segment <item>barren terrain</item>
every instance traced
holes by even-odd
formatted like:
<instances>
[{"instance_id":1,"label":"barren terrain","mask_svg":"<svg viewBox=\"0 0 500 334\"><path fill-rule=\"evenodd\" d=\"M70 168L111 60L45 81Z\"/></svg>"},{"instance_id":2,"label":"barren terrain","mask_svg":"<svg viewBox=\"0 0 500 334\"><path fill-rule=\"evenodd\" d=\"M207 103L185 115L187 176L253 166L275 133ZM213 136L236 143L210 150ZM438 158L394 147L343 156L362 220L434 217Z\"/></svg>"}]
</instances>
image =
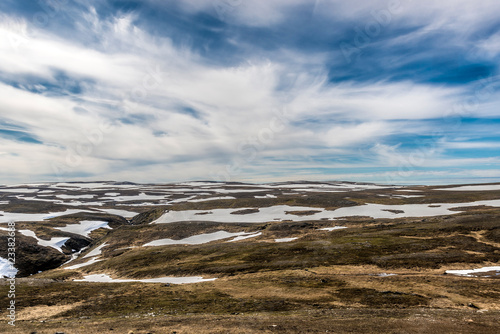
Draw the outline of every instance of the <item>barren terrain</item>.
<instances>
[{"instance_id":1,"label":"barren terrain","mask_svg":"<svg viewBox=\"0 0 500 334\"><path fill-rule=\"evenodd\" d=\"M138 185L130 183L95 182L91 183L62 183L0 187L0 227L6 228L8 221L16 221L16 328L8 326L4 306L0 332L19 333L35 332L40 333L335 333L497 333L500 310L500 185L481 185L426 187L407 187L339 182L295 182L260 185L233 183L196 182L161 185ZM0 306L9 304L7 279L3 279L0 288ZM0 257L5 258L7 250L7 230L0 228Z\"/></svg>"}]
</instances>

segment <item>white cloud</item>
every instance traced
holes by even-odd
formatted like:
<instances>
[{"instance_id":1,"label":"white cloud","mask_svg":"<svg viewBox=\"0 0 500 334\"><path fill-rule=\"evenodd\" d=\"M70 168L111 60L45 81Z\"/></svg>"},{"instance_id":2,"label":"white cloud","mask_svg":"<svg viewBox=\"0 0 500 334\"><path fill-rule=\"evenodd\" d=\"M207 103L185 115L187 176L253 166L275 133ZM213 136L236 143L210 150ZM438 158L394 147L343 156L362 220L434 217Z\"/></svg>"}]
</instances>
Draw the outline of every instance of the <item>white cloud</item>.
<instances>
[{"instance_id":1,"label":"white cloud","mask_svg":"<svg viewBox=\"0 0 500 334\"><path fill-rule=\"evenodd\" d=\"M463 92L463 88L458 89L437 87L413 84L409 82L393 83L376 82L371 84L346 84L330 85L330 88L326 88L324 83L319 83L315 86L301 87L297 91L297 95L291 107L304 113L308 110L317 115L326 114L336 114L340 117L347 115L346 117L363 120L417 119L440 118L445 117L452 113L454 105Z\"/></svg>"},{"instance_id":2,"label":"white cloud","mask_svg":"<svg viewBox=\"0 0 500 334\"><path fill-rule=\"evenodd\" d=\"M305 4L311 4L310 0L276 0L272 1L260 0L254 0L250 1L244 0L216 0L212 1L196 0L182 0L181 3L186 10L194 12L202 11L209 12L220 20L249 26L262 27L280 23L286 20L286 12L288 8ZM152 1L158 3L158 1L154 0Z\"/></svg>"},{"instance_id":3,"label":"white cloud","mask_svg":"<svg viewBox=\"0 0 500 334\"><path fill-rule=\"evenodd\" d=\"M442 144L443 147L451 149L499 149L500 147L500 143L496 142L490 142L481 141L477 142L446 142Z\"/></svg>"},{"instance_id":4,"label":"white cloud","mask_svg":"<svg viewBox=\"0 0 500 334\"><path fill-rule=\"evenodd\" d=\"M353 126L334 126L326 133L325 140L329 146L337 146L344 147L350 145L376 140L377 138L391 135L392 131L388 125L378 122L372 123L364 123Z\"/></svg>"},{"instance_id":5,"label":"white cloud","mask_svg":"<svg viewBox=\"0 0 500 334\"><path fill-rule=\"evenodd\" d=\"M0 84L1 118L11 124L21 126L43 145L1 139L3 155L0 163L5 181L57 176L54 166L62 169L64 178L95 178L140 181L163 181L210 177L210 173L227 172L227 166L239 160L238 171L230 175L238 179L263 178L271 172L293 168L298 175L308 168L353 167L348 161L321 164L314 161L317 156L349 156L352 147L359 144L373 145L374 164L396 166L407 153L383 144L384 137L405 132L424 134L432 128L420 121L446 117L463 96L465 88L447 88L407 82L328 83L325 54L310 56L286 50L275 51L275 58L257 57L233 66L210 65L194 51L174 45L170 39L150 35L136 25L134 13L101 19L91 7L84 15L75 18L79 33L93 41L68 40L41 30L22 20L4 20L0 27L0 70L12 81L19 80L19 85ZM259 1L243 3L233 10L234 19L251 26L265 26L284 21L287 8L303 1ZM80 85L81 92L70 93L56 75L61 72ZM204 10L213 5L204 1L184 0L187 10L194 11ZM445 159L437 159L442 151L439 145L425 157L436 166L448 164ZM493 97L479 101L481 106L492 103L487 110L493 114L497 103ZM276 123L277 110L287 110L285 120ZM64 92L59 94L43 85L62 85ZM329 3L316 1L317 14ZM486 109L478 108L472 114L484 114ZM277 88L284 83L289 85L284 92ZM196 111L192 115L181 108L191 108ZM336 2L335 6L344 6L344 2ZM359 7L358 12L371 8ZM411 124L411 129L404 128L405 124Z\"/></svg>"},{"instance_id":6,"label":"white cloud","mask_svg":"<svg viewBox=\"0 0 500 334\"><path fill-rule=\"evenodd\" d=\"M423 23L433 25L435 29L441 28L464 32L473 27L497 21L496 12L500 11L500 4L495 0L483 0L480 6L469 0L448 0L444 1L422 0L417 2L410 0L353 0L349 1L337 0L255 0L251 1L243 0L217 0L213 1L197 0L182 0L177 2L188 12L197 12L204 11L224 21L236 24L258 27L264 27L282 23L286 21L289 10L300 8L303 14L310 14L312 20L316 16L321 16L334 20L343 21L350 20L359 22L361 29L365 24L375 20L373 12L379 13L383 12L388 13L390 22L405 22L412 25L419 25ZM165 1L149 0L159 6L165 5Z\"/></svg>"}]
</instances>

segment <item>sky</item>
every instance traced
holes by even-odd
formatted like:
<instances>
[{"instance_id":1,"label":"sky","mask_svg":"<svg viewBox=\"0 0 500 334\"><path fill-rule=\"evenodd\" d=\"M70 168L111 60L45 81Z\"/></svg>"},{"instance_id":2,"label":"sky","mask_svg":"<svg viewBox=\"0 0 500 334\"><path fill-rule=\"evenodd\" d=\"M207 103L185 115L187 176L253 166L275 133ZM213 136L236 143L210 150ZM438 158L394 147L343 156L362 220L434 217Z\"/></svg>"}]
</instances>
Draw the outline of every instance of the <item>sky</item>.
<instances>
[{"instance_id":1,"label":"sky","mask_svg":"<svg viewBox=\"0 0 500 334\"><path fill-rule=\"evenodd\" d=\"M9 184L46 181L107 180L142 182L174 182L192 180L267 182L291 180L339 180L393 184L440 184L500 182L500 32L500 1L446 0L350 0L155 0L131 1L93 0L3 0L0 6L0 183Z\"/></svg>"}]
</instances>

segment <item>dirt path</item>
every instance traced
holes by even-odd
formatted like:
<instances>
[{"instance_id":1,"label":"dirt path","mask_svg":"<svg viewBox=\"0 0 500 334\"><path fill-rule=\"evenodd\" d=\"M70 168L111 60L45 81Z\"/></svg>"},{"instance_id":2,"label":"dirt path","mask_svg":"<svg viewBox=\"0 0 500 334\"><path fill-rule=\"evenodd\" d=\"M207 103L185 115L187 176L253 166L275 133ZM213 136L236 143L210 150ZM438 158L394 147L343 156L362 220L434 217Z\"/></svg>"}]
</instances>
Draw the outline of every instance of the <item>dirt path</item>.
<instances>
[{"instance_id":1,"label":"dirt path","mask_svg":"<svg viewBox=\"0 0 500 334\"><path fill-rule=\"evenodd\" d=\"M498 248L500 248L500 243L498 243L488 240L484 237L484 234L487 232L485 231L474 231L469 233L470 236L476 239L476 241L492 246Z\"/></svg>"}]
</instances>

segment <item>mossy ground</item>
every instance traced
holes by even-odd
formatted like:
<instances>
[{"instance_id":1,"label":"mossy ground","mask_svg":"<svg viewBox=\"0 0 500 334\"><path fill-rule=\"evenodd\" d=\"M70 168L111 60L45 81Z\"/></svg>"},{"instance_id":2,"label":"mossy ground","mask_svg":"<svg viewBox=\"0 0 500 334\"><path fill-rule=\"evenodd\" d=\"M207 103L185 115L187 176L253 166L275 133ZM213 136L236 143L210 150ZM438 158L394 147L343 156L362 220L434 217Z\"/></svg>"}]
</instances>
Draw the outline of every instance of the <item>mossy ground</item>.
<instances>
[{"instance_id":1,"label":"mossy ground","mask_svg":"<svg viewBox=\"0 0 500 334\"><path fill-rule=\"evenodd\" d=\"M225 224L206 222L189 222L155 225L147 224L148 220L158 216L158 212L142 215L135 225L116 225L113 230L100 230L92 235L92 245L109 244L103 250L103 261L76 270L54 269L18 281L16 296L18 315L17 327L11 328L4 322L0 323L0 332L13 333L99 333L326 333L498 333L498 319L500 315L500 285L497 277L462 277L444 274L447 269L470 269L498 264L500 260L500 208L474 207L456 215L422 218L378 219L355 217L334 221L276 222L253 224ZM445 197L457 202L498 198L498 192L482 193L460 193L426 190L426 198L393 199L378 196L382 191L350 193L349 201L358 203L377 202L389 204L445 202ZM191 276L218 277L216 281L186 285L132 283L85 283L71 281L90 273L105 273L118 278L148 278L164 276ZM178 245L155 247L140 247L143 243L162 238L180 239L201 233L209 233L222 230L233 232L263 232L259 237L233 243L226 240L200 245ZM264 199L260 201L244 196L231 203L234 208L251 207L270 204L307 204L305 199ZM49 235L48 229L70 221L54 219L39 226L37 232ZM208 210L229 205L227 200L196 204L197 209ZM342 193L324 197L320 206L334 206L344 199ZM7 285L0 287L0 306L7 303ZM349 228L330 232L319 229L340 224ZM294 242L275 243L274 238L299 237ZM169 209L188 209L195 204L182 204Z\"/></svg>"}]
</instances>

